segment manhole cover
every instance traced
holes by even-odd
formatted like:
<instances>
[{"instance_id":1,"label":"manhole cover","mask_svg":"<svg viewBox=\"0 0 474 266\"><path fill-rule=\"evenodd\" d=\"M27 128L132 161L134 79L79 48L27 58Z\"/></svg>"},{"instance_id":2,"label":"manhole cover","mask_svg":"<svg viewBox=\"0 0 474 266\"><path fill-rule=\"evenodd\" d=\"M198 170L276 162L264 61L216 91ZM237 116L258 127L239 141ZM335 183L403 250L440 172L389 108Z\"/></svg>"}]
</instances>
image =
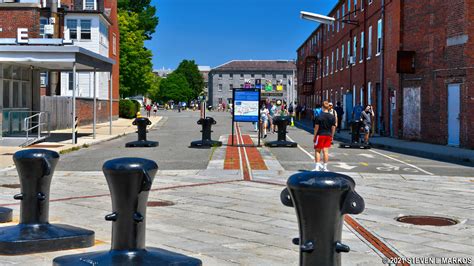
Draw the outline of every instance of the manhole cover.
<instances>
[{"instance_id":1,"label":"manhole cover","mask_svg":"<svg viewBox=\"0 0 474 266\"><path fill-rule=\"evenodd\" d=\"M441 226L449 226L458 224L459 222L453 219L448 218L444 217L428 216L402 216L395 219L399 222L417 225Z\"/></svg>"},{"instance_id":2,"label":"manhole cover","mask_svg":"<svg viewBox=\"0 0 474 266\"><path fill-rule=\"evenodd\" d=\"M175 204L171 201L168 201L165 200L161 201L148 201L147 206L150 207L160 207L171 206Z\"/></svg>"},{"instance_id":3,"label":"manhole cover","mask_svg":"<svg viewBox=\"0 0 474 266\"><path fill-rule=\"evenodd\" d=\"M21 185L19 184L3 184L1 185L0 186L2 187L14 189L21 188Z\"/></svg>"}]
</instances>

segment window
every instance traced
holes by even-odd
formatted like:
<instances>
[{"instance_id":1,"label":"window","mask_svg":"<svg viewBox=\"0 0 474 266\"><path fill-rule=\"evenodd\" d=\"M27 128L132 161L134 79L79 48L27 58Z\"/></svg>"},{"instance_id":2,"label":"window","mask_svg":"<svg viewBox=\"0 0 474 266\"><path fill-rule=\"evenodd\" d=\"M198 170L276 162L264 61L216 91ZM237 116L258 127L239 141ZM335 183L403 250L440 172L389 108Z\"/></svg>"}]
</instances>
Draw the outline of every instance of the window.
<instances>
[{"instance_id":1,"label":"window","mask_svg":"<svg viewBox=\"0 0 474 266\"><path fill-rule=\"evenodd\" d=\"M265 78L265 74L262 74L262 78Z\"/></svg>"},{"instance_id":2,"label":"window","mask_svg":"<svg viewBox=\"0 0 474 266\"><path fill-rule=\"evenodd\" d=\"M339 32L340 20L340 12L341 11L337 10L337 32Z\"/></svg>"},{"instance_id":3,"label":"window","mask_svg":"<svg viewBox=\"0 0 474 266\"><path fill-rule=\"evenodd\" d=\"M354 16L357 16L357 0L354 0Z\"/></svg>"},{"instance_id":4,"label":"window","mask_svg":"<svg viewBox=\"0 0 474 266\"><path fill-rule=\"evenodd\" d=\"M337 72L339 68L339 48L337 48L336 53L336 67L335 72Z\"/></svg>"},{"instance_id":5,"label":"window","mask_svg":"<svg viewBox=\"0 0 474 266\"><path fill-rule=\"evenodd\" d=\"M365 43L364 39L365 35L364 37L364 32L361 32L360 47L360 62L362 62L364 58L364 41Z\"/></svg>"},{"instance_id":6,"label":"window","mask_svg":"<svg viewBox=\"0 0 474 266\"><path fill-rule=\"evenodd\" d=\"M3 108L9 108L10 106L10 80L3 80Z\"/></svg>"},{"instance_id":7,"label":"window","mask_svg":"<svg viewBox=\"0 0 474 266\"><path fill-rule=\"evenodd\" d=\"M41 72L40 75L40 86L42 87L46 87L48 84L48 72Z\"/></svg>"},{"instance_id":8,"label":"window","mask_svg":"<svg viewBox=\"0 0 474 266\"><path fill-rule=\"evenodd\" d=\"M287 74L283 74L283 78L286 79L287 78Z\"/></svg>"},{"instance_id":9,"label":"window","mask_svg":"<svg viewBox=\"0 0 474 266\"><path fill-rule=\"evenodd\" d=\"M222 79L222 74L219 74L218 77L220 79Z\"/></svg>"},{"instance_id":10,"label":"window","mask_svg":"<svg viewBox=\"0 0 474 266\"><path fill-rule=\"evenodd\" d=\"M372 98L371 100L372 91L371 93L372 89L371 86L371 82L368 82L368 92L367 90L368 98L368 105L371 105L372 103Z\"/></svg>"},{"instance_id":11,"label":"window","mask_svg":"<svg viewBox=\"0 0 474 266\"><path fill-rule=\"evenodd\" d=\"M346 19L344 18L345 14L345 5L344 3L342 4L341 17L342 19ZM341 24L342 29L344 28L344 24L346 23L341 23L342 25Z\"/></svg>"},{"instance_id":12,"label":"window","mask_svg":"<svg viewBox=\"0 0 474 266\"><path fill-rule=\"evenodd\" d=\"M220 84L218 86L218 91L221 92L222 92L223 88L223 86L224 85Z\"/></svg>"},{"instance_id":13,"label":"window","mask_svg":"<svg viewBox=\"0 0 474 266\"><path fill-rule=\"evenodd\" d=\"M74 79L73 72L69 72L68 75L68 90L71 90L72 92L74 85Z\"/></svg>"},{"instance_id":14,"label":"window","mask_svg":"<svg viewBox=\"0 0 474 266\"><path fill-rule=\"evenodd\" d=\"M48 23L48 19L46 18L40 18L40 37L42 38L46 38L45 32L44 31L45 25L49 24Z\"/></svg>"},{"instance_id":15,"label":"window","mask_svg":"<svg viewBox=\"0 0 474 266\"><path fill-rule=\"evenodd\" d=\"M233 91L233 84L230 84L229 87L229 91Z\"/></svg>"},{"instance_id":16,"label":"window","mask_svg":"<svg viewBox=\"0 0 474 266\"><path fill-rule=\"evenodd\" d=\"M377 52L376 56L380 55L382 48L382 19L378 20L377 35Z\"/></svg>"},{"instance_id":17,"label":"window","mask_svg":"<svg viewBox=\"0 0 474 266\"><path fill-rule=\"evenodd\" d=\"M244 78L244 74L240 74L240 79L243 79Z\"/></svg>"},{"instance_id":18,"label":"window","mask_svg":"<svg viewBox=\"0 0 474 266\"><path fill-rule=\"evenodd\" d=\"M233 74L229 74L229 79L233 79Z\"/></svg>"},{"instance_id":19,"label":"window","mask_svg":"<svg viewBox=\"0 0 474 266\"><path fill-rule=\"evenodd\" d=\"M350 13L351 9L351 0L348 0L347 9L348 9L348 13Z\"/></svg>"},{"instance_id":20,"label":"window","mask_svg":"<svg viewBox=\"0 0 474 266\"><path fill-rule=\"evenodd\" d=\"M273 79L276 79L276 74L274 74L272 75Z\"/></svg>"},{"instance_id":21,"label":"window","mask_svg":"<svg viewBox=\"0 0 474 266\"><path fill-rule=\"evenodd\" d=\"M109 35L108 26L104 23L101 21L99 25L99 31L101 36L100 37L100 42L103 44L107 44L109 39Z\"/></svg>"},{"instance_id":22,"label":"window","mask_svg":"<svg viewBox=\"0 0 474 266\"><path fill-rule=\"evenodd\" d=\"M354 36L353 45L353 50L354 64L355 64L357 56L357 36Z\"/></svg>"},{"instance_id":23,"label":"window","mask_svg":"<svg viewBox=\"0 0 474 266\"><path fill-rule=\"evenodd\" d=\"M91 20L81 20L81 40L91 40Z\"/></svg>"},{"instance_id":24,"label":"window","mask_svg":"<svg viewBox=\"0 0 474 266\"><path fill-rule=\"evenodd\" d=\"M360 89L360 103L363 107L364 105L364 91L362 86Z\"/></svg>"},{"instance_id":25,"label":"window","mask_svg":"<svg viewBox=\"0 0 474 266\"><path fill-rule=\"evenodd\" d=\"M361 5L361 11L365 10L364 9L364 1L366 0L361 0L360 7Z\"/></svg>"},{"instance_id":26,"label":"window","mask_svg":"<svg viewBox=\"0 0 474 266\"><path fill-rule=\"evenodd\" d=\"M356 104L356 85L353 85L353 108ZM356 117L355 119L357 119Z\"/></svg>"},{"instance_id":27,"label":"window","mask_svg":"<svg viewBox=\"0 0 474 266\"><path fill-rule=\"evenodd\" d=\"M333 74L334 66L334 51L332 51L331 62L331 74Z\"/></svg>"},{"instance_id":28,"label":"window","mask_svg":"<svg viewBox=\"0 0 474 266\"><path fill-rule=\"evenodd\" d=\"M98 9L96 7L96 0L84 0L84 10L94 10Z\"/></svg>"},{"instance_id":29,"label":"window","mask_svg":"<svg viewBox=\"0 0 474 266\"><path fill-rule=\"evenodd\" d=\"M345 57L344 44L342 44L341 51L341 70L343 70L345 63L344 61Z\"/></svg>"},{"instance_id":30,"label":"window","mask_svg":"<svg viewBox=\"0 0 474 266\"><path fill-rule=\"evenodd\" d=\"M328 76L329 70L329 56L327 56L326 59L326 76Z\"/></svg>"},{"instance_id":31,"label":"window","mask_svg":"<svg viewBox=\"0 0 474 266\"><path fill-rule=\"evenodd\" d=\"M256 76L253 74L251 74L251 78L254 78Z\"/></svg>"},{"instance_id":32,"label":"window","mask_svg":"<svg viewBox=\"0 0 474 266\"><path fill-rule=\"evenodd\" d=\"M351 48L350 43L350 39L347 43L347 58L348 59L346 60L350 60L350 49L351 51L350 46ZM348 62L347 66L345 67L349 68L350 63L349 62L350 61L348 61Z\"/></svg>"},{"instance_id":33,"label":"window","mask_svg":"<svg viewBox=\"0 0 474 266\"><path fill-rule=\"evenodd\" d=\"M115 32L113 35L113 48L112 46L113 51L113 55L117 55L117 40Z\"/></svg>"},{"instance_id":34,"label":"window","mask_svg":"<svg viewBox=\"0 0 474 266\"><path fill-rule=\"evenodd\" d=\"M77 20L67 20L66 25L70 32L70 39L73 40L77 40Z\"/></svg>"},{"instance_id":35,"label":"window","mask_svg":"<svg viewBox=\"0 0 474 266\"><path fill-rule=\"evenodd\" d=\"M372 26L369 26L368 33L368 40L367 55L367 59L370 59L372 55Z\"/></svg>"}]
</instances>

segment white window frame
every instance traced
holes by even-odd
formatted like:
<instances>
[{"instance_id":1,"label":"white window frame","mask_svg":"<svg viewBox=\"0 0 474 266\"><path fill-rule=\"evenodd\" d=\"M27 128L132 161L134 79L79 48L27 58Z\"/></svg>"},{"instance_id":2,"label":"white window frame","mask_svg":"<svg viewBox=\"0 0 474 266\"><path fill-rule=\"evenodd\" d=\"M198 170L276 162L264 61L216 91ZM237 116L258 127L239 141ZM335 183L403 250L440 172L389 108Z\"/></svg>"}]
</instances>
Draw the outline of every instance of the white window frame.
<instances>
[{"instance_id":1,"label":"white window frame","mask_svg":"<svg viewBox=\"0 0 474 266\"><path fill-rule=\"evenodd\" d=\"M223 90L223 85L222 84L218 84L218 92L222 92Z\"/></svg>"},{"instance_id":2,"label":"white window frame","mask_svg":"<svg viewBox=\"0 0 474 266\"><path fill-rule=\"evenodd\" d=\"M342 4L341 15L341 19L343 19L345 15L345 3ZM345 25L344 21L341 26L342 29L344 29L344 23Z\"/></svg>"},{"instance_id":3,"label":"white window frame","mask_svg":"<svg viewBox=\"0 0 474 266\"><path fill-rule=\"evenodd\" d=\"M364 45L365 47L364 43L365 43L364 39L365 35L364 31L361 32L360 43L360 61L358 62L362 63L364 59Z\"/></svg>"},{"instance_id":4,"label":"white window frame","mask_svg":"<svg viewBox=\"0 0 474 266\"><path fill-rule=\"evenodd\" d=\"M332 51L331 62L331 76L334 72L334 51Z\"/></svg>"},{"instance_id":5,"label":"white window frame","mask_svg":"<svg viewBox=\"0 0 474 266\"><path fill-rule=\"evenodd\" d=\"M353 108L356 104L356 86L354 83L353 88ZM355 118L353 119L357 120L360 118Z\"/></svg>"},{"instance_id":6,"label":"white window frame","mask_svg":"<svg viewBox=\"0 0 474 266\"><path fill-rule=\"evenodd\" d=\"M92 41L93 37L93 31L92 33L93 28L92 21L93 23L92 19L79 19L78 22L79 20L78 26L79 24L79 32L78 30L79 35L78 36L80 41ZM82 39L82 22L84 21L89 21L90 23L90 39Z\"/></svg>"},{"instance_id":7,"label":"white window frame","mask_svg":"<svg viewBox=\"0 0 474 266\"><path fill-rule=\"evenodd\" d=\"M337 10L337 32L339 32L340 26L340 10Z\"/></svg>"},{"instance_id":8,"label":"white window frame","mask_svg":"<svg viewBox=\"0 0 474 266\"><path fill-rule=\"evenodd\" d=\"M353 0L354 6L354 17L358 16L357 15L357 0Z\"/></svg>"},{"instance_id":9,"label":"white window frame","mask_svg":"<svg viewBox=\"0 0 474 266\"><path fill-rule=\"evenodd\" d=\"M376 56L379 56L381 54L382 48L383 28L382 30L382 26L383 27L382 23L382 19L379 19L377 23L377 50Z\"/></svg>"},{"instance_id":10,"label":"white window frame","mask_svg":"<svg viewBox=\"0 0 474 266\"><path fill-rule=\"evenodd\" d=\"M336 63L335 72L338 72L339 64L339 48L337 48L336 51Z\"/></svg>"},{"instance_id":11,"label":"white window frame","mask_svg":"<svg viewBox=\"0 0 474 266\"><path fill-rule=\"evenodd\" d=\"M340 70L342 71L344 69L345 61L344 63L345 55L345 49L344 51L345 44L343 43L341 47L341 66Z\"/></svg>"},{"instance_id":12,"label":"white window frame","mask_svg":"<svg viewBox=\"0 0 474 266\"><path fill-rule=\"evenodd\" d=\"M370 60L372 56L372 44L373 46L372 39L372 26L369 26L368 33L368 40L367 44L368 42L367 51L367 60Z\"/></svg>"},{"instance_id":13,"label":"white window frame","mask_svg":"<svg viewBox=\"0 0 474 266\"><path fill-rule=\"evenodd\" d=\"M367 94L368 100L367 104L370 105L372 105L372 101L371 97L372 91L372 83L370 82L368 82L368 89Z\"/></svg>"},{"instance_id":14,"label":"white window frame","mask_svg":"<svg viewBox=\"0 0 474 266\"><path fill-rule=\"evenodd\" d=\"M347 58L348 62L346 66L346 68L349 68L350 64L350 60L349 62L351 54L350 52L351 50L351 46L350 39L349 40L347 43Z\"/></svg>"},{"instance_id":15,"label":"white window frame","mask_svg":"<svg viewBox=\"0 0 474 266\"><path fill-rule=\"evenodd\" d=\"M363 85L360 89L360 105L363 106L364 106L365 102L364 104L364 89Z\"/></svg>"},{"instance_id":16,"label":"white window frame","mask_svg":"<svg viewBox=\"0 0 474 266\"><path fill-rule=\"evenodd\" d=\"M355 65L357 61L356 58L357 60L357 35L355 35L353 41L353 55L351 55L355 58L353 66L354 65Z\"/></svg>"},{"instance_id":17,"label":"white window frame","mask_svg":"<svg viewBox=\"0 0 474 266\"><path fill-rule=\"evenodd\" d=\"M87 0L83 0L83 10L97 10L97 0L93 0L94 4L93 9L89 8L87 8L86 4Z\"/></svg>"},{"instance_id":18,"label":"white window frame","mask_svg":"<svg viewBox=\"0 0 474 266\"><path fill-rule=\"evenodd\" d=\"M70 36L71 41L72 40L78 40L79 42L80 38L80 26L78 20L79 19L66 19L66 29L69 29L69 34L71 34L71 30L68 26L68 21L75 21L76 23L76 29L75 27L76 34L76 38L73 38Z\"/></svg>"}]
</instances>

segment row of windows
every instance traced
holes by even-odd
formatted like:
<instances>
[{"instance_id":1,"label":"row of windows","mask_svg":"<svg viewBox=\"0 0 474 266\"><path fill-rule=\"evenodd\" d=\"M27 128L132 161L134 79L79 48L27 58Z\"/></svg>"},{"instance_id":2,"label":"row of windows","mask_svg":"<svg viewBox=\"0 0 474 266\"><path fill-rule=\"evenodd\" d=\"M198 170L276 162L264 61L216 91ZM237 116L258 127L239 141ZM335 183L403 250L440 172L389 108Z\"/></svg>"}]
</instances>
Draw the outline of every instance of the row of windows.
<instances>
[{"instance_id":1,"label":"row of windows","mask_svg":"<svg viewBox=\"0 0 474 266\"><path fill-rule=\"evenodd\" d=\"M229 79L233 79L234 75L235 74L229 74ZM277 76L277 74L271 74L272 78L276 78ZM240 79L243 79L244 78L244 74L240 74ZM220 74L218 76L220 80L223 76L223 74ZM283 74L283 78L285 79L287 78L287 74ZM250 74L251 78L254 78L255 76L255 74ZM261 74L262 78L265 78L266 76L266 74Z\"/></svg>"},{"instance_id":2,"label":"row of windows","mask_svg":"<svg viewBox=\"0 0 474 266\"><path fill-rule=\"evenodd\" d=\"M351 40L347 40L347 47L344 42L341 47L336 48L335 53L332 51L330 56L328 55L325 59L324 76L328 76L328 75L338 71L338 69L343 70L345 65L347 69L351 65L355 65L358 59L361 64L365 58L365 41L364 43L365 36L365 32L362 31L360 34L359 57L357 56L358 50L358 46L359 36L357 35L353 37L352 44L351 48ZM381 29L382 25L382 21L380 19L378 22L378 27L376 47L376 56L380 55L382 48L382 33ZM373 45L372 30L372 26L369 26L368 34L367 55L366 59L369 60L372 58Z\"/></svg>"},{"instance_id":3,"label":"row of windows","mask_svg":"<svg viewBox=\"0 0 474 266\"><path fill-rule=\"evenodd\" d=\"M223 84L218 84L218 91L221 92L223 91ZM229 84L229 91L232 91L234 89L234 85L233 84ZM273 86L273 90L277 90L277 86L275 83ZM287 85L283 85L283 90L286 91L287 89ZM244 88L244 84L240 84L240 88Z\"/></svg>"},{"instance_id":4,"label":"row of windows","mask_svg":"<svg viewBox=\"0 0 474 266\"><path fill-rule=\"evenodd\" d=\"M329 32L338 32L342 29L344 29L345 25L344 20L349 20L351 13L351 5L354 9L354 17L357 17L357 11L364 11L364 0L361 0L361 6L358 10L358 0L347 0L347 13L345 9L346 3L344 2L341 4L341 8L339 9L332 15L337 20L333 24L329 25L323 25L323 30L328 33L325 36L325 41L329 39L330 35ZM304 56L305 53L308 54L316 48L323 37L320 29L310 40L308 44L305 48L300 50L300 56ZM368 4L371 5L373 2L373 0L368 0Z\"/></svg>"}]
</instances>

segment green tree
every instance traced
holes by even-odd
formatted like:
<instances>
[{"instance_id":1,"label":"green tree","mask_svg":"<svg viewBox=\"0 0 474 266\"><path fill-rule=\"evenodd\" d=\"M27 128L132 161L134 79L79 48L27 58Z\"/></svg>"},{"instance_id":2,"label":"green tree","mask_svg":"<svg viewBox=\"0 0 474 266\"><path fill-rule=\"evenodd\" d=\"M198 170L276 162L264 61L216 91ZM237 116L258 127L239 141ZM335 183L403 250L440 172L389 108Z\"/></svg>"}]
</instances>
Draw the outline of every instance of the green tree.
<instances>
[{"instance_id":1,"label":"green tree","mask_svg":"<svg viewBox=\"0 0 474 266\"><path fill-rule=\"evenodd\" d=\"M121 54L120 59L120 93L122 97L133 96L139 94L145 94L151 87L154 80L149 77L152 75L152 52L144 47L145 38L144 31L140 27L140 19L138 14L136 13L124 11L119 11L118 15L120 34L121 34L120 43Z\"/></svg>"},{"instance_id":2,"label":"green tree","mask_svg":"<svg viewBox=\"0 0 474 266\"><path fill-rule=\"evenodd\" d=\"M173 72L160 82L159 95L161 100L166 102L172 100L176 102L186 102L192 99L192 95L193 93L189 86L189 85L186 79L183 75L179 73Z\"/></svg>"},{"instance_id":3,"label":"green tree","mask_svg":"<svg viewBox=\"0 0 474 266\"><path fill-rule=\"evenodd\" d=\"M160 85L162 78L152 73L151 74L150 78L151 80L151 86L148 91L147 94L149 98L156 102L161 100L160 97Z\"/></svg>"},{"instance_id":4,"label":"green tree","mask_svg":"<svg viewBox=\"0 0 474 266\"><path fill-rule=\"evenodd\" d=\"M190 100L196 99L202 92L204 89L204 80L201 74L198 69L198 67L194 60L183 60L179 65L177 69L174 72L182 74L186 79L192 91L192 94Z\"/></svg>"},{"instance_id":5,"label":"green tree","mask_svg":"<svg viewBox=\"0 0 474 266\"><path fill-rule=\"evenodd\" d=\"M118 0L118 6L119 10L123 11L132 12L138 14L139 20L139 28L143 30L143 34L144 34L147 40L151 40L153 34L159 22L159 18L156 15L156 7L151 5L151 0Z\"/></svg>"}]
</instances>

